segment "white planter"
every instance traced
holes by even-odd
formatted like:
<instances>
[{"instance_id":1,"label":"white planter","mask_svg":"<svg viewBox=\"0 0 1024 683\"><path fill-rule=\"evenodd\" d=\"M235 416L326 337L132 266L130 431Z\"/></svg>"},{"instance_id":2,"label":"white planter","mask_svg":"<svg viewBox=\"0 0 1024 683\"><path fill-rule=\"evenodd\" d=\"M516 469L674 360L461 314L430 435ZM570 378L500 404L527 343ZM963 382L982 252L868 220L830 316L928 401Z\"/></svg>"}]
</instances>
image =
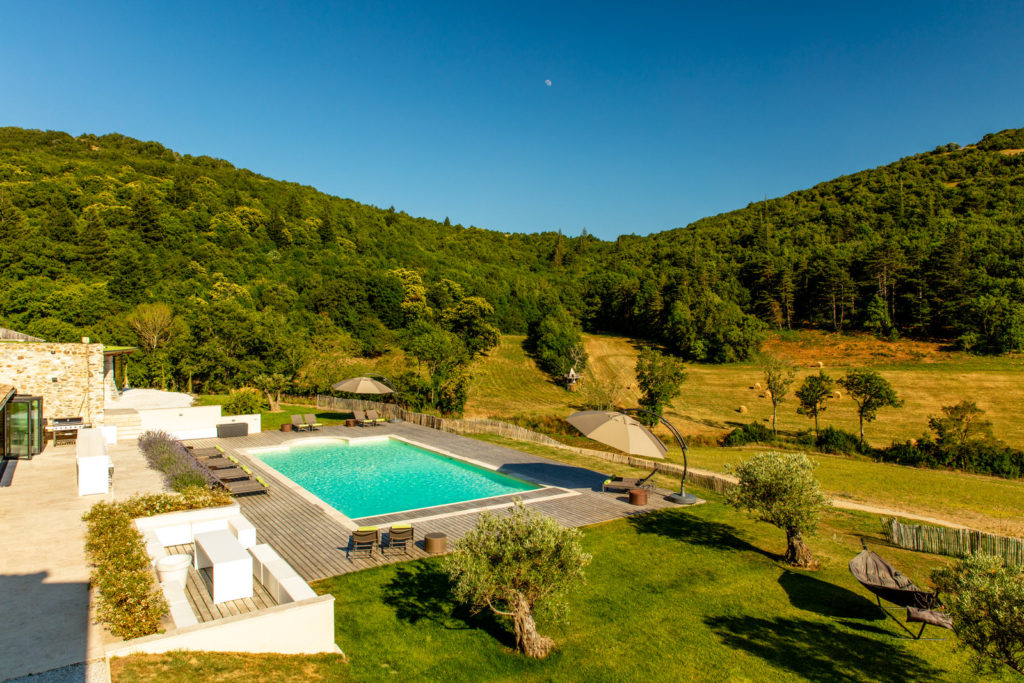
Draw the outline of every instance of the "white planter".
<instances>
[{"instance_id":1,"label":"white planter","mask_svg":"<svg viewBox=\"0 0 1024 683\"><path fill-rule=\"evenodd\" d=\"M185 585L187 579L188 569L191 564L192 559L190 555L182 554L176 554L159 558L156 562L156 570L160 583L169 583L173 582L181 585Z\"/></svg>"}]
</instances>

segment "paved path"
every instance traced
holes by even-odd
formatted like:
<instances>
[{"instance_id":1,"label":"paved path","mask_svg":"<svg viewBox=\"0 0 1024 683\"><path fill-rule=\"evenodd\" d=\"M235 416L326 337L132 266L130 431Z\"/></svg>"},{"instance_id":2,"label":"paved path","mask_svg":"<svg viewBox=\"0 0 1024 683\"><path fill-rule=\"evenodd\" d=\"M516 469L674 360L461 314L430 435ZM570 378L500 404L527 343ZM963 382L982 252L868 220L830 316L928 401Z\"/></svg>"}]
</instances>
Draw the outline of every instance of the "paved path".
<instances>
[{"instance_id":1,"label":"paved path","mask_svg":"<svg viewBox=\"0 0 1024 683\"><path fill-rule=\"evenodd\" d=\"M46 671L102 657L105 632L90 619L89 573L84 552L85 526L80 517L97 501L128 497L136 492L158 492L163 488L159 474L149 469L133 443L110 448L115 470L113 494L78 497L74 446L48 447L32 460L18 461L11 486L0 488L0 593L3 603L0 613L0 680ZM84 667L73 668L78 681Z\"/></svg>"}]
</instances>

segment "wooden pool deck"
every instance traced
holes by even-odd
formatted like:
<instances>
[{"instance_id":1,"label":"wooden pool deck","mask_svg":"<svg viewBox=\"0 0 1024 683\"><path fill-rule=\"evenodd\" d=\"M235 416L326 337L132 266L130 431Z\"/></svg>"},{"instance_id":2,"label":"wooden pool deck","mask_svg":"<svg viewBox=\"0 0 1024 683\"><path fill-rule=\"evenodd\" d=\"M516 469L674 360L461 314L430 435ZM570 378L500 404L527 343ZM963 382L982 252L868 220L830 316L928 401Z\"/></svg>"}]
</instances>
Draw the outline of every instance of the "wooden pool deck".
<instances>
[{"instance_id":1,"label":"wooden pool deck","mask_svg":"<svg viewBox=\"0 0 1024 683\"><path fill-rule=\"evenodd\" d=\"M315 432L263 432L244 437L188 440L187 444L199 447L218 446L260 474L270 486L271 493L237 498L243 513L256 526L258 543L269 543L308 582L395 562L427 557L423 547L423 535L434 532L446 533L451 543L473 528L481 511L507 509L518 496L529 507L551 516L571 528L617 519L675 505L663 499L669 491L653 491L646 506L632 506L625 495L601 492L602 483L609 475L477 440L405 423L365 427L329 426ZM503 473L537 483L545 487L521 494L350 520L246 453L248 449L271 447L310 437L340 437L347 438L392 435L472 461L487 464ZM407 554L375 551L370 557L349 558L350 532L358 525L377 525L385 532L388 525L405 521L414 525L416 542Z\"/></svg>"}]
</instances>

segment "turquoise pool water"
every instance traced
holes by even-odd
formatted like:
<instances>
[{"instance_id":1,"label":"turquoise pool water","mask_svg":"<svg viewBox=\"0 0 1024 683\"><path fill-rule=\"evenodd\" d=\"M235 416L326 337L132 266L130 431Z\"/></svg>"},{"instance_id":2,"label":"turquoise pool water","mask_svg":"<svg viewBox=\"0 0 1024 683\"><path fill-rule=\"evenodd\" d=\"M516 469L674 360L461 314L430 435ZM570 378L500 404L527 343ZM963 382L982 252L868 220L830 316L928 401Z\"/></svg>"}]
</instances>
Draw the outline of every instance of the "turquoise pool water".
<instances>
[{"instance_id":1,"label":"turquoise pool water","mask_svg":"<svg viewBox=\"0 0 1024 683\"><path fill-rule=\"evenodd\" d=\"M350 518L358 518L532 490L538 486L423 449L395 439L382 439L362 442L325 441L301 444L285 449L255 453L256 457Z\"/></svg>"}]
</instances>

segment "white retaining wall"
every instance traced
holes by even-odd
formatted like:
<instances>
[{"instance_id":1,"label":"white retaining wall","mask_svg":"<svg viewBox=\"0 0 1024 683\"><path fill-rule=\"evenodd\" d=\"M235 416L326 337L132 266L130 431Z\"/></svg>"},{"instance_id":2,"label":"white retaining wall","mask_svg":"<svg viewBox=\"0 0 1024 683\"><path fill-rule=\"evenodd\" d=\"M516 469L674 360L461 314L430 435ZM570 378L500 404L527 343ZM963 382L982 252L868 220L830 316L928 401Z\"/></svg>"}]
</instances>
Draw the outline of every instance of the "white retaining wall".
<instances>
[{"instance_id":1,"label":"white retaining wall","mask_svg":"<svg viewBox=\"0 0 1024 683\"><path fill-rule=\"evenodd\" d=\"M137 411L140 419L142 432L153 430L163 430L182 440L188 439L213 438L217 436L216 425L230 423L246 423L250 434L261 432L261 418L260 414L225 416L221 416L221 405L176 408L142 409Z\"/></svg>"}]
</instances>

